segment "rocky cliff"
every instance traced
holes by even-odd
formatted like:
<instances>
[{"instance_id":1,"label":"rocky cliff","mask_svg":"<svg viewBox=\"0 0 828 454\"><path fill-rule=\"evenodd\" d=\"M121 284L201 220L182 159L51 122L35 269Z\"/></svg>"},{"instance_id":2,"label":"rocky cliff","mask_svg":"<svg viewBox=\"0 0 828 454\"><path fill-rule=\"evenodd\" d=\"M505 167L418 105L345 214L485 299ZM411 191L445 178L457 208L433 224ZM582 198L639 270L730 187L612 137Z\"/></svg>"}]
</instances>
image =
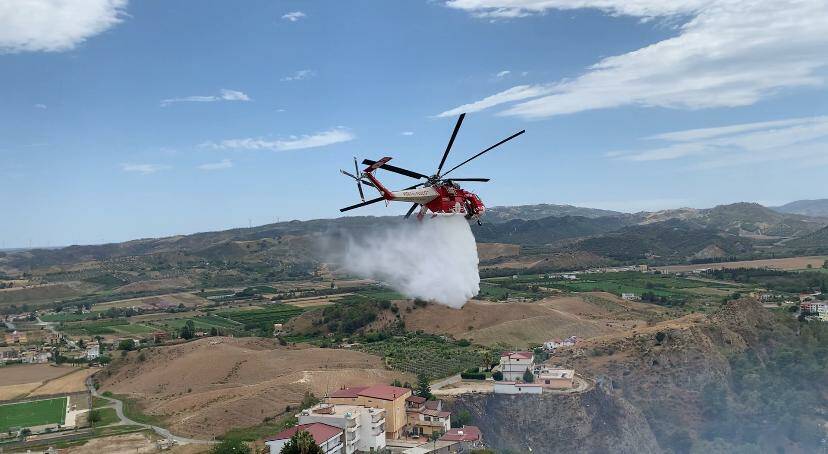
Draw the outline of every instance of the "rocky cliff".
<instances>
[{"instance_id":1,"label":"rocky cliff","mask_svg":"<svg viewBox=\"0 0 828 454\"><path fill-rule=\"evenodd\" d=\"M600 386L582 394L560 395L464 395L455 402L455 409L470 411L474 421L483 431L486 443L498 452L569 453L652 453L661 452L648 423L640 411L604 387Z\"/></svg>"}]
</instances>

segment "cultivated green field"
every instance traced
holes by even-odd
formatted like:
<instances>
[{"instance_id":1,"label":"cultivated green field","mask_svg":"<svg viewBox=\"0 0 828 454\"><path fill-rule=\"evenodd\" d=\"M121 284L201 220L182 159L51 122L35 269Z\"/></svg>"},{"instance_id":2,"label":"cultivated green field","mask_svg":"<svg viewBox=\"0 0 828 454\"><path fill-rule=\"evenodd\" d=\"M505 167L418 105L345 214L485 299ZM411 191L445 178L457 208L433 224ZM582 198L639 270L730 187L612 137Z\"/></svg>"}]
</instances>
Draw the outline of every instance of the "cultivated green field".
<instances>
[{"instance_id":1,"label":"cultivated green field","mask_svg":"<svg viewBox=\"0 0 828 454\"><path fill-rule=\"evenodd\" d=\"M12 428L22 428L53 424L65 424L65 418L66 410L68 403L68 397L57 398L26 402L15 403L0 405L0 432L6 432Z\"/></svg>"}]
</instances>

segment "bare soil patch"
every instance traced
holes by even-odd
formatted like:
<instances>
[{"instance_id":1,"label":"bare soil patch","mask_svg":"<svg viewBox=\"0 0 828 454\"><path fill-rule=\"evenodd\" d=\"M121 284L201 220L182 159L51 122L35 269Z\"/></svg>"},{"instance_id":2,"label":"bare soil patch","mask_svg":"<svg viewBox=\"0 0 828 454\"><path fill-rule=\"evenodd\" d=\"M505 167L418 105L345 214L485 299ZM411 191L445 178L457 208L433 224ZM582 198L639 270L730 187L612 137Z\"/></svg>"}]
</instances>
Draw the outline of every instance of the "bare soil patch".
<instances>
[{"instance_id":1,"label":"bare soil patch","mask_svg":"<svg viewBox=\"0 0 828 454\"><path fill-rule=\"evenodd\" d=\"M31 391L29 395L34 396L58 394L80 392L86 390L86 379L101 369L93 368L85 368L83 369L78 369L66 375L48 381L44 383L39 387Z\"/></svg>"},{"instance_id":2,"label":"bare soil patch","mask_svg":"<svg viewBox=\"0 0 828 454\"><path fill-rule=\"evenodd\" d=\"M482 261L496 259L496 258L518 256L521 249L520 245L500 243L477 243L478 258Z\"/></svg>"},{"instance_id":3,"label":"bare soil patch","mask_svg":"<svg viewBox=\"0 0 828 454\"><path fill-rule=\"evenodd\" d=\"M119 287L114 291L119 293L128 292L154 291L163 290L171 290L188 288L192 286L192 281L185 277L178 277L174 278L150 280L135 282Z\"/></svg>"},{"instance_id":4,"label":"bare soil patch","mask_svg":"<svg viewBox=\"0 0 828 454\"><path fill-rule=\"evenodd\" d=\"M413 380L397 372L386 370L380 358L356 351L325 349L305 346L281 347L271 339L213 337L179 345L143 350L146 360L138 362L137 353L131 353L123 364L117 365L111 375L102 374L102 389L137 398L147 414L163 416L174 433L194 437L219 436L231 428L258 425L267 417L282 417L288 405L295 408L300 402L305 391L311 391L319 396L347 385L387 384L396 379Z\"/></svg>"},{"instance_id":5,"label":"bare soil patch","mask_svg":"<svg viewBox=\"0 0 828 454\"><path fill-rule=\"evenodd\" d=\"M727 262L689 265L679 265L660 267L656 269L672 272L689 272L694 270L708 268L712 269L733 268L770 268L782 270L793 270L806 269L808 264L817 269L821 267L828 258L828 256L807 256L803 257L796 257L773 259Z\"/></svg>"},{"instance_id":6,"label":"bare soil patch","mask_svg":"<svg viewBox=\"0 0 828 454\"><path fill-rule=\"evenodd\" d=\"M465 338L484 345L503 343L523 348L528 344L538 344L551 339L575 335L581 338L589 338L622 331L638 324L644 324L651 307L645 304L643 308L628 307L612 299L600 303L598 299L590 300L580 297L555 297L532 303L499 303L471 301L458 310L434 304L405 313L404 319L407 329L439 334L448 334L458 338Z\"/></svg>"}]
</instances>

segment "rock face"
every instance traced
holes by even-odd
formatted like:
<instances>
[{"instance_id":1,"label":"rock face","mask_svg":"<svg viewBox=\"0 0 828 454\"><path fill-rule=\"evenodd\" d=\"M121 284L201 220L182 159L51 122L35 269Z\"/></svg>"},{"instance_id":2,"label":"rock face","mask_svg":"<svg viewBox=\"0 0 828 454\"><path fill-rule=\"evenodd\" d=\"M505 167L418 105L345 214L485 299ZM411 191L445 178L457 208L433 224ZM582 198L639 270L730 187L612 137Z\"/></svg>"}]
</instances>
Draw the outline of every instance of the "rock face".
<instances>
[{"instance_id":1,"label":"rock face","mask_svg":"<svg viewBox=\"0 0 828 454\"><path fill-rule=\"evenodd\" d=\"M528 452L539 453L656 453L661 452L649 425L641 412L603 386L598 387L583 394L571 395L464 395L455 402L455 409L469 411L475 424L481 428L486 443L498 452Z\"/></svg>"}]
</instances>

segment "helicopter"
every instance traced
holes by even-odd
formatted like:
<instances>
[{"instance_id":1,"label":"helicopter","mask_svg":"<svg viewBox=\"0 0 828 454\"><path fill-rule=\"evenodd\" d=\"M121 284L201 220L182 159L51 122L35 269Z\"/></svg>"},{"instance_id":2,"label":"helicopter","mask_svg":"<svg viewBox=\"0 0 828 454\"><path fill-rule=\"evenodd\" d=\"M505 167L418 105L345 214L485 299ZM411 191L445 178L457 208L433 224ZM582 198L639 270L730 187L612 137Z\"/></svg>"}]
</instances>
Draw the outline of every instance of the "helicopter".
<instances>
[{"instance_id":1,"label":"helicopter","mask_svg":"<svg viewBox=\"0 0 828 454\"><path fill-rule=\"evenodd\" d=\"M447 146L434 174L428 175L388 164L392 157L384 157L376 161L364 159L361 164L368 166L360 173L356 157L354 157L354 174L340 169L341 173L355 180L362 202L340 209L344 212L383 201L411 202L411 206L405 215L407 220L419 206L417 219L422 220L427 213L431 212L433 217L439 215L463 215L467 219L474 219L481 225L481 218L485 212L485 206L478 195L459 186L457 182L489 182L489 178L446 177L449 173L493 149L523 134L525 130L519 131L489 147L444 172L443 168L457 136L466 114L462 112L456 123ZM425 180L412 186L396 191L389 190L376 178L375 171L381 169L416 179ZM366 201L362 185L370 186L379 191L380 196Z\"/></svg>"}]
</instances>

